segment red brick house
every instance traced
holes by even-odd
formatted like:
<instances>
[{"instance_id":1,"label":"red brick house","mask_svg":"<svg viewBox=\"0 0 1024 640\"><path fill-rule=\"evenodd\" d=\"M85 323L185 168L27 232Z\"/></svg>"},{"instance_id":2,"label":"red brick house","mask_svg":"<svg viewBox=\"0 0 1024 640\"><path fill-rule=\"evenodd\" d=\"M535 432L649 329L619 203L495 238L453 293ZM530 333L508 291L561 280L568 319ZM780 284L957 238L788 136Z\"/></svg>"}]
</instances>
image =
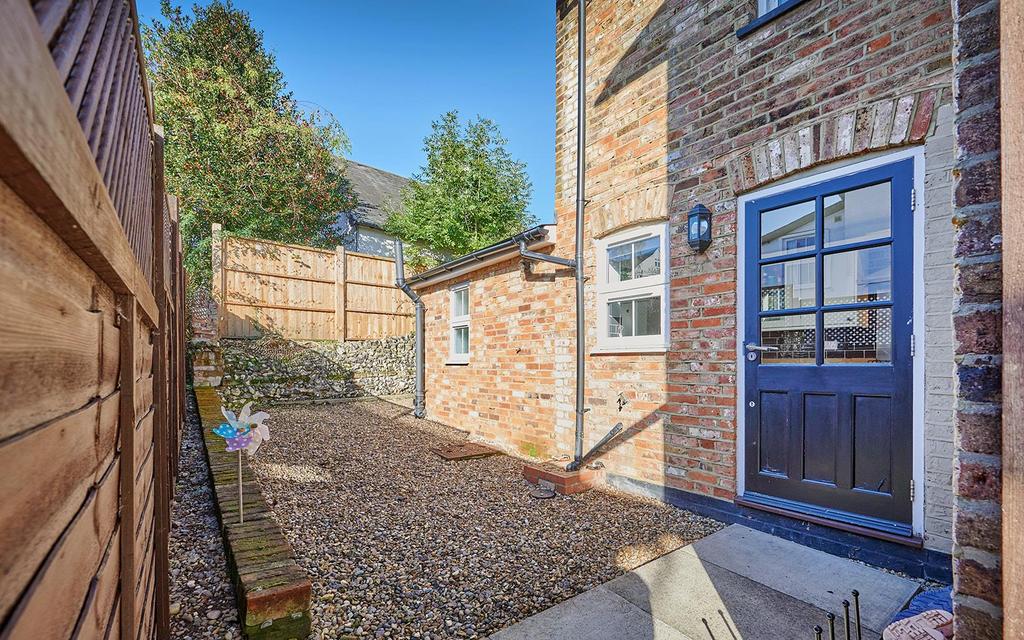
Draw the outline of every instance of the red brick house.
<instances>
[{"instance_id":1,"label":"red brick house","mask_svg":"<svg viewBox=\"0 0 1024 640\"><path fill-rule=\"evenodd\" d=\"M958 637L997 637L1001 623L999 572L1001 285L998 2L875 0L592 0L588 4L585 264L587 450L620 421L625 429L594 457L603 461L611 484L856 558L939 579L955 578ZM426 306L426 414L514 451L541 458L573 452L574 294L571 269L521 258L515 238L409 279ZM577 25L574 6L557 6L556 225L530 230L524 238L531 249L570 259L574 251ZM711 245L698 251L687 243L688 213L698 204L711 210Z\"/></svg>"}]
</instances>

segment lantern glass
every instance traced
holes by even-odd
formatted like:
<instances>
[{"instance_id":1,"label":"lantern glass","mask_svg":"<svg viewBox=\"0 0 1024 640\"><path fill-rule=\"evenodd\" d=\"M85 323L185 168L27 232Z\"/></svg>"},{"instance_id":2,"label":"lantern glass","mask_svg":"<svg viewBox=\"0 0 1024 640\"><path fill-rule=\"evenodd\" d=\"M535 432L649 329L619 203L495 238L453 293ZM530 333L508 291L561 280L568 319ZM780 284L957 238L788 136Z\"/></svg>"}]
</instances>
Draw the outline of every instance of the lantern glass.
<instances>
[{"instance_id":1,"label":"lantern glass","mask_svg":"<svg viewBox=\"0 0 1024 640\"><path fill-rule=\"evenodd\" d=\"M688 244L694 249L698 251L703 251L711 244L711 212L704 205L698 204L688 213L688 231L687 236Z\"/></svg>"}]
</instances>

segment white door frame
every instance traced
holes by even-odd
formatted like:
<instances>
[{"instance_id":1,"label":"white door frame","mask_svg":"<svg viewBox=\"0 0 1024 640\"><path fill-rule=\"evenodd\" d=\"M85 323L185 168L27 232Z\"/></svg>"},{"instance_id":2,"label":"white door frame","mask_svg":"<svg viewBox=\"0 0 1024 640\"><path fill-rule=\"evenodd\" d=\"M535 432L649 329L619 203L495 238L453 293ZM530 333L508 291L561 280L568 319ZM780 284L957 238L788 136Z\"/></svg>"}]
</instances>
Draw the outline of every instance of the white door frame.
<instances>
[{"instance_id":1,"label":"white door frame","mask_svg":"<svg viewBox=\"0 0 1024 640\"><path fill-rule=\"evenodd\" d=\"M924 145L898 151L878 154L864 160L844 163L839 167L834 164L806 172L799 177L779 183L739 196L737 200L736 227L737 266L736 279L737 338L736 343L737 388L736 421L736 465L737 495L742 497L745 491L745 355L743 351L743 338L745 331L744 285L746 204L751 200L838 178L853 173L910 158L914 161L914 187L917 203L914 211L913 240L914 251L913 262L913 330L916 346L912 364L913 445L912 476L916 489L912 505L912 530L915 536L924 536L924 491L925 485L924 452L925 345L924 256L925 229L924 192L925 163Z\"/></svg>"}]
</instances>

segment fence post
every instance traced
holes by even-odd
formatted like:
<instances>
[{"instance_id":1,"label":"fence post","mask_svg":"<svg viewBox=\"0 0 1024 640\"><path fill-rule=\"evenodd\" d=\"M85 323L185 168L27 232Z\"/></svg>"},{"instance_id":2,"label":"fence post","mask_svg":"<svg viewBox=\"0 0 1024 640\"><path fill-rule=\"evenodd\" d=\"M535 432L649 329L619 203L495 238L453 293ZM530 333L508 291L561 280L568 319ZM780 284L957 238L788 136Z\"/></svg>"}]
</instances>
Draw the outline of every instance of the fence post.
<instances>
[{"instance_id":1,"label":"fence post","mask_svg":"<svg viewBox=\"0 0 1024 640\"><path fill-rule=\"evenodd\" d=\"M171 339L174 335L169 320L168 297L168 250L165 233L166 219L163 167L163 128L154 125L153 138L153 179L154 183L152 203L153 211L153 286L159 313L157 332L154 341L154 389L154 452L153 464L155 488L154 523L155 615L156 637L170 637L169 592L169 543L171 482L169 448L169 434L173 415L168 400L170 393L169 359Z\"/></svg>"},{"instance_id":2,"label":"fence post","mask_svg":"<svg viewBox=\"0 0 1024 640\"><path fill-rule=\"evenodd\" d=\"M135 537L136 521L134 503L134 495L136 468L135 461L135 428L136 424L135 393L136 299L131 295L120 295L118 299L120 373L119 378L119 434L120 460L119 479L120 519L120 622L120 638L134 638L136 634L135 623L136 575L135 554Z\"/></svg>"},{"instance_id":3,"label":"fence post","mask_svg":"<svg viewBox=\"0 0 1024 640\"><path fill-rule=\"evenodd\" d=\"M212 261L211 284L211 290L217 309L217 333L216 340L227 334L225 325L227 314L226 303L227 299L225 263L226 257L226 239L223 233L221 224L213 222L211 234L211 255Z\"/></svg>"},{"instance_id":4,"label":"fence post","mask_svg":"<svg viewBox=\"0 0 1024 640\"><path fill-rule=\"evenodd\" d=\"M347 341L347 256L345 247L340 245L336 247L335 264L335 317L336 341Z\"/></svg>"}]
</instances>

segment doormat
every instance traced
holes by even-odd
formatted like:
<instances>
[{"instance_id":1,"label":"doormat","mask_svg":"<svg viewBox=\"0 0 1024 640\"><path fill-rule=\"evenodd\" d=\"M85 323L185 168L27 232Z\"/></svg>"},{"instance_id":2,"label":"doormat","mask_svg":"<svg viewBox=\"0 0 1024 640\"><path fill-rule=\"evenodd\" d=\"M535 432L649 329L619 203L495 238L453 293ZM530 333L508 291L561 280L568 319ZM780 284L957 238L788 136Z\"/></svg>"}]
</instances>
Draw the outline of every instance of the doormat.
<instances>
[{"instance_id":1,"label":"doormat","mask_svg":"<svg viewBox=\"0 0 1024 640\"><path fill-rule=\"evenodd\" d=\"M448 461L459 461L464 460L477 459L499 454L499 450L478 443L470 442L463 442L465 443L432 448L431 451Z\"/></svg>"}]
</instances>

